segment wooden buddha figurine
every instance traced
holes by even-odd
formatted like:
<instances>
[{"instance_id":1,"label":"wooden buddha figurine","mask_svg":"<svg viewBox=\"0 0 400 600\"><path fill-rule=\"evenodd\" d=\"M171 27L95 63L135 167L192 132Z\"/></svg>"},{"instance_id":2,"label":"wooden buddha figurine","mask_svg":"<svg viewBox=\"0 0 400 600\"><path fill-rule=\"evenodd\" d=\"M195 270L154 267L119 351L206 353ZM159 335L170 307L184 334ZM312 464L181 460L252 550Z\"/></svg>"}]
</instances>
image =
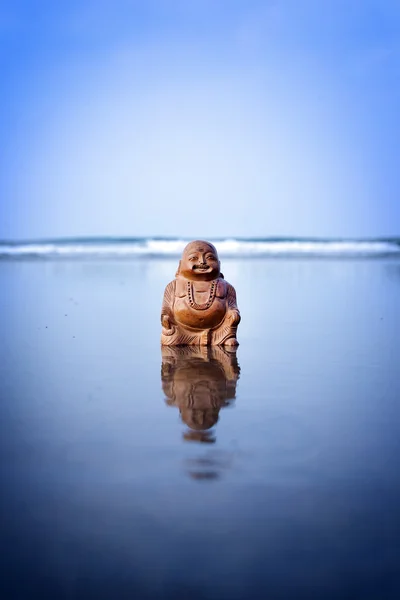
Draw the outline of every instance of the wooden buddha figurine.
<instances>
[{"instance_id":1,"label":"wooden buddha figurine","mask_svg":"<svg viewBox=\"0 0 400 600\"><path fill-rule=\"evenodd\" d=\"M162 330L161 344L173 346L186 345L214 345L237 346L236 332L240 319L240 314L236 304L236 293L234 287L225 281L220 271L220 264L215 246L204 241L192 241L184 249L175 279L167 285L164 294L161 315Z\"/></svg>"}]
</instances>

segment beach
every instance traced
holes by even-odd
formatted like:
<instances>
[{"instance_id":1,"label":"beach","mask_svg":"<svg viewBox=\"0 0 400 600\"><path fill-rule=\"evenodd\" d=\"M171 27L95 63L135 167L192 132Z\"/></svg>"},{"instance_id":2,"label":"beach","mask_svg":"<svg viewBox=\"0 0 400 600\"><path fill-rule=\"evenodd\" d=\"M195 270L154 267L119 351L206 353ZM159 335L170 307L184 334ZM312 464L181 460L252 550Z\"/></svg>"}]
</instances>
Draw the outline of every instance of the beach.
<instances>
[{"instance_id":1,"label":"beach","mask_svg":"<svg viewBox=\"0 0 400 600\"><path fill-rule=\"evenodd\" d=\"M161 354L160 342L160 308L165 285L175 277L177 258L136 258L132 259L0 260L0 423L2 507L2 597L6 599L52 598L225 599L294 598L383 600L400 598L400 385L398 348L400 336L400 262L398 258L229 258L221 262L225 279L235 286L242 320L238 330L239 347L236 353ZM205 389L194 408L215 424L207 430L191 428L184 383L209 380L215 393L209 407Z\"/></svg>"}]
</instances>

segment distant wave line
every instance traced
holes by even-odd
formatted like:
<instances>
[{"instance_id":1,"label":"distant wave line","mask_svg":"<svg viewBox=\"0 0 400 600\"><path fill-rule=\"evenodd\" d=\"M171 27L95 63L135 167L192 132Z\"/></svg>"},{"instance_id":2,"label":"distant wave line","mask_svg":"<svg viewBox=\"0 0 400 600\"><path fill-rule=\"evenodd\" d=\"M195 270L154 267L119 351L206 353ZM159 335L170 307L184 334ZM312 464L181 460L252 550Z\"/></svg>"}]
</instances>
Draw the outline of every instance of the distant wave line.
<instances>
[{"instance_id":1,"label":"distant wave line","mask_svg":"<svg viewBox=\"0 0 400 600\"><path fill-rule=\"evenodd\" d=\"M178 257L189 240L181 238L148 237L150 238L74 238L34 241L0 241L0 259L42 259L127 258ZM283 238L228 238L211 240L223 258L236 257L335 257L339 258L400 257L400 238L364 239Z\"/></svg>"}]
</instances>

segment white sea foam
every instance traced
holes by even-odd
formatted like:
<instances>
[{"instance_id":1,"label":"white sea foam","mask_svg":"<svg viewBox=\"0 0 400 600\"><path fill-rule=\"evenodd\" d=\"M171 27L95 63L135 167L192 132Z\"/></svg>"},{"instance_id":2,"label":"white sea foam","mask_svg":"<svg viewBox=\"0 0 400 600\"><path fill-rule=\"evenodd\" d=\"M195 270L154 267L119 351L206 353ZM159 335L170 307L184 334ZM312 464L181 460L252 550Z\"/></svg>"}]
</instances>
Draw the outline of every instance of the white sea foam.
<instances>
[{"instance_id":1,"label":"white sea foam","mask_svg":"<svg viewBox=\"0 0 400 600\"><path fill-rule=\"evenodd\" d=\"M8 243L0 243L0 259L39 259L106 258L175 257L180 255L188 240L178 239L148 239L65 240L40 242ZM387 256L400 257L400 240L328 240L282 239L248 240L230 238L213 241L222 258L237 257L335 257L339 258L364 257L380 257Z\"/></svg>"}]
</instances>

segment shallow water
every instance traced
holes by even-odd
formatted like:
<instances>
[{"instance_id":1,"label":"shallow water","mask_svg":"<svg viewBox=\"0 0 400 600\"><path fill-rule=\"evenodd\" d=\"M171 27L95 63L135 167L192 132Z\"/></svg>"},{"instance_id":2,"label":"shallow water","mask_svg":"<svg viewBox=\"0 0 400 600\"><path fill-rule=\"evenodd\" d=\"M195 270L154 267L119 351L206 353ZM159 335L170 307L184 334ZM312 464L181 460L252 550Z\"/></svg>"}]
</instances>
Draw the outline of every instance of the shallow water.
<instances>
[{"instance_id":1,"label":"shallow water","mask_svg":"<svg viewBox=\"0 0 400 600\"><path fill-rule=\"evenodd\" d=\"M226 279L236 287L242 318L237 356L224 353L162 356L159 344L159 313L163 290L176 271L176 260L0 262L0 357L2 525L3 598L229 598L338 598L389 599L400 598L400 386L398 349L400 337L400 263L396 260L226 260L222 266ZM200 427L215 422L207 432Z\"/></svg>"}]
</instances>

